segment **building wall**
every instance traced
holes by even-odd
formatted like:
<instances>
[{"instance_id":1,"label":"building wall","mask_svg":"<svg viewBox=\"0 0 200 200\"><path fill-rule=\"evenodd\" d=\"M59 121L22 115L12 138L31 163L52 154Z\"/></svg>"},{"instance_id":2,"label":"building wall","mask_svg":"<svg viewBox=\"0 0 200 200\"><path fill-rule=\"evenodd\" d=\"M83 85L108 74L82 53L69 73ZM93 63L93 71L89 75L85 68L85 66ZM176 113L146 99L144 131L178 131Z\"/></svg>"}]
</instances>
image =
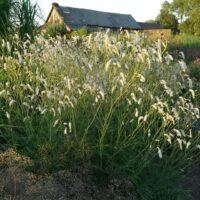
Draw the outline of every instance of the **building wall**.
<instances>
[{"instance_id":1,"label":"building wall","mask_svg":"<svg viewBox=\"0 0 200 200\"><path fill-rule=\"evenodd\" d=\"M47 23L46 21L46 25L51 24L52 24L56 25L57 23L57 25L60 24L64 23L63 20L58 13L54 7L49 17ZM70 32L71 32L71 28L69 26L65 25L67 31Z\"/></svg>"},{"instance_id":2,"label":"building wall","mask_svg":"<svg viewBox=\"0 0 200 200\"><path fill-rule=\"evenodd\" d=\"M173 34L172 35L172 30L170 29L153 29L151 30L146 30L142 31L145 32L150 38L151 39L156 40L160 38L164 39L169 40L171 39Z\"/></svg>"},{"instance_id":3,"label":"building wall","mask_svg":"<svg viewBox=\"0 0 200 200\"><path fill-rule=\"evenodd\" d=\"M59 24L63 22L61 18L55 9L53 8L52 12L47 22L49 24Z\"/></svg>"},{"instance_id":4,"label":"building wall","mask_svg":"<svg viewBox=\"0 0 200 200\"><path fill-rule=\"evenodd\" d=\"M101 27L95 26L88 26L86 27L88 32L98 32L106 30L105 29Z\"/></svg>"},{"instance_id":5,"label":"building wall","mask_svg":"<svg viewBox=\"0 0 200 200\"><path fill-rule=\"evenodd\" d=\"M111 28L105 27L95 26L91 26L89 25L86 27L88 32L99 32L108 31L109 30L111 32L116 33L120 33L120 28Z\"/></svg>"}]
</instances>

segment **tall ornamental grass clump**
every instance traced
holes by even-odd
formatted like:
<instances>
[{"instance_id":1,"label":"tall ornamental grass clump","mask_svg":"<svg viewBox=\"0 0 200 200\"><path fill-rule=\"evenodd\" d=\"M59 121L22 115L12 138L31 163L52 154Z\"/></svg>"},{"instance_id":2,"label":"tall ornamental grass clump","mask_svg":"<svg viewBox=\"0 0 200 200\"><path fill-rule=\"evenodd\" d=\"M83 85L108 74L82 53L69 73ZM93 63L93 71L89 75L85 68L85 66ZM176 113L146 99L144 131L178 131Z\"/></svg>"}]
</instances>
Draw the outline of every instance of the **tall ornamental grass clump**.
<instances>
[{"instance_id":1,"label":"tall ornamental grass clump","mask_svg":"<svg viewBox=\"0 0 200 200\"><path fill-rule=\"evenodd\" d=\"M137 33L114 35L110 33L102 33L92 34L86 37L73 37L71 41L59 37L46 40L39 35L32 44L29 40L22 43L16 37L12 39L22 49L19 53L16 47L12 53L9 43L2 41L3 52L0 59L0 148L5 149L12 147L29 156L34 160L35 167L40 171L50 171L65 168L71 166L87 163L106 174L121 176L126 176L136 184L137 188L143 199L169 199L174 199L179 193L171 183L179 183L180 181L177 177L181 171L187 167L200 150L200 133L192 126L199 117L199 110L193 103L195 96L192 81L185 71L187 67L183 60L173 60L172 56L162 51L162 40L155 43L149 43L144 36Z\"/></svg>"}]
</instances>

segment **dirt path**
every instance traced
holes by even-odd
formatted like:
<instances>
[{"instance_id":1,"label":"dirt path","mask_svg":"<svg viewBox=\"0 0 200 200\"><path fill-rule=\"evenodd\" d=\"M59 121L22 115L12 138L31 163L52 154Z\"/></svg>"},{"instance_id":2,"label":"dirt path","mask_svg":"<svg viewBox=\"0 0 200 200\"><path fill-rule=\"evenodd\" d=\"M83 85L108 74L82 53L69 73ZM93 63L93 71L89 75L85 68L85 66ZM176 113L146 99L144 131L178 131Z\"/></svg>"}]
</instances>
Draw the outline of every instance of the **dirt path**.
<instances>
[{"instance_id":1,"label":"dirt path","mask_svg":"<svg viewBox=\"0 0 200 200\"><path fill-rule=\"evenodd\" d=\"M110 181L105 189L100 189L97 187L92 179L92 176L90 172L82 169L60 171L60 172L51 175L41 176L37 176L30 172L25 171L23 168L31 163L30 159L21 156L12 150L8 150L0 155L0 200L103 200L137 200L133 192L133 186L131 182L124 180L120 180L116 179Z\"/></svg>"},{"instance_id":2,"label":"dirt path","mask_svg":"<svg viewBox=\"0 0 200 200\"><path fill-rule=\"evenodd\" d=\"M77 171L62 171L56 174L49 176L38 177L34 175L23 170L12 167L13 168L2 168L0 171L0 199L3 200L41 200L91 200L113 199L114 200L136 200L132 192L133 185L130 182L121 180L112 180L105 189L99 190L91 180L90 181L86 178L86 174L82 174L81 172Z\"/></svg>"},{"instance_id":3,"label":"dirt path","mask_svg":"<svg viewBox=\"0 0 200 200\"><path fill-rule=\"evenodd\" d=\"M140 200L136 196L133 191L134 187L132 183L126 180L113 179L109 182L105 188L101 189L98 188L95 183L90 172L83 169L78 169L61 171L50 175L43 176L39 176L25 170L24 169L26 166L31 164L31 159L21 156L11 149L5 152L0 154L0 200L103 200ZM200 168L196 167L188 173L186 182L184 183L184 187L191 192L191 196L188 196L185 200L200 200Z\"/></svg>"}]
</instances>

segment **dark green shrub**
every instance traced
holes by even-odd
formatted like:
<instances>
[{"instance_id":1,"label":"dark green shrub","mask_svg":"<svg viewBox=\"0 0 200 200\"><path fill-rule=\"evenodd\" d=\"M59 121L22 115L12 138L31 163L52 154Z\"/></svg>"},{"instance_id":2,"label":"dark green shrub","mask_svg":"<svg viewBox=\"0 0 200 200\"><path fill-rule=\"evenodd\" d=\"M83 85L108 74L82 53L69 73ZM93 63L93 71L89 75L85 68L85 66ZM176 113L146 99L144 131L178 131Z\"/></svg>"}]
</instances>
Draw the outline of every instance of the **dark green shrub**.
<instances>
[{"instance_id":1,"label":"dark green shrub","mask_svg":"<svg viewBox=\"0 0 200 200\"><path fill-rule=\"evenodd\" d=\"M49 24L46 29L45 34L45 36L56 37L58 35L65 36L63 35L67 34L67 31L64 24L63 23L61 24Z\"/></svg>"},{"instance_id":2,"label":"dark green shrub","mask_svg":"<svg viewBox=\"0 0 200 200\"><path fill-rule=\"evenodd\" d=\"M72 36L77 36L81 37L89 35L88 34L88 32L86 27L82 27L82 28L77 29L72 32L71 35Z\"/></svg>"},{"instance_id":3,"label":"dark green shrub","mask_svg":"<svg viewBox=\"0 0 200 200\"><path fill-rule=\"evenodd\" d=\"M191 76L195 78L199 81L200 81L200 59L196 59L193 63L190 64L190 72Z\"/></svg>"}]
</instances>

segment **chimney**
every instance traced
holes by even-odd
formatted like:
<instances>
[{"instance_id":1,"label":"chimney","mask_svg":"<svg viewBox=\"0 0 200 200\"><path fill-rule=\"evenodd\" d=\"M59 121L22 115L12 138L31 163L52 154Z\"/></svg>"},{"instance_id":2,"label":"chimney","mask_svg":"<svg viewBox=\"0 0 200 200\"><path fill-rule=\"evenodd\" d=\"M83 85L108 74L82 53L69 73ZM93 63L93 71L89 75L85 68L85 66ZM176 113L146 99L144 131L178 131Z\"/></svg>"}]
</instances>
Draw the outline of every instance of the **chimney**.
<instances>
[{"instance_id":1,"label":"chimney","mask_svg":"<svg viewBox=\"0 0 200 200\"><path fill-rule=\"evenodd\" d=\"M59 4L55 2L53 2L52 5L52 7L59 7Z\"/></svg>"}]
</instances>

